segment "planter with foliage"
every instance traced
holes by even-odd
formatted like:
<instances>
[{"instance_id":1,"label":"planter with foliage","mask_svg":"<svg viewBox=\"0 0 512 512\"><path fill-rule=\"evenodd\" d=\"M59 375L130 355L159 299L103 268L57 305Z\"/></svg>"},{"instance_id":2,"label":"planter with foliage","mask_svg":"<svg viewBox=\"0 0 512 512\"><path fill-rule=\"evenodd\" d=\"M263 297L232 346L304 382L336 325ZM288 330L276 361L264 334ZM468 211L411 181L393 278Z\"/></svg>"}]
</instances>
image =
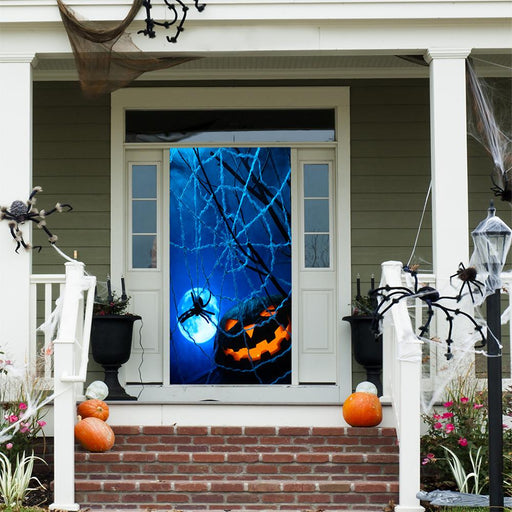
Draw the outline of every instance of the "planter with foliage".
<instances>
[{"instance_id":1,"label":"planter with foliage","mask_svg":"<svg viewBox=\"0 0 512 512\"><path fill-rule=\"evenodd\" d=\"M97 298L94 307L94 313L91 330L91 347L94 360L103 367L105 372L104 381L108 385L109 393L106 400L136 400L136 397L130 396L119 383L118 374L119 368L129 360L131 352L133 325L137 320L141 320L140 316L128 313L127 309L130 298L125 293L119 298L110 292L110 285L107 301L102 301Z\"/></svg>"},{"instance_id":2,"label":"planter with foliage","mask_svg":"<svg viewBox=\"0 0 512 512\"><path fill-rule=\"evenodd\" d=\"M375 332L375 327L373 313L375 306L373 299L368 295L362 296L358 294L353 302L352 315L343 317L343 320L349 322L351 326L351 335L352 347L355 360L366 369L366 380L373 383L377 388L378 392L378 396L382 396L382 384L380 376L382 369L382 336Z\"/></svg>"}]
</instances>

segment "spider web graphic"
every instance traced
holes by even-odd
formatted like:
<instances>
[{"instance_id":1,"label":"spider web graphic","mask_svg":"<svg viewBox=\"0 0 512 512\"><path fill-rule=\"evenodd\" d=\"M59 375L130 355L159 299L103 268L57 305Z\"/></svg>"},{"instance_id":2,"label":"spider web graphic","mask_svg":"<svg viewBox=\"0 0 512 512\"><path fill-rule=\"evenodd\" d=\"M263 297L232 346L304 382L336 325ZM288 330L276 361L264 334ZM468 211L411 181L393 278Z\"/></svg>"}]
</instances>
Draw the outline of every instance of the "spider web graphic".
<instances>
[{"instance_id":1,"label":"spider web graphic","mask_svg":"<svg viewBox=\"0 0 512 512\"><path fill-rule=\"evenodd\" d=\"M265 384L290 383L291 367L291 237L290 148L210 148L174 148L170 150L170 382L174 384L229 383Z\"/></svg>"}]
</instances>

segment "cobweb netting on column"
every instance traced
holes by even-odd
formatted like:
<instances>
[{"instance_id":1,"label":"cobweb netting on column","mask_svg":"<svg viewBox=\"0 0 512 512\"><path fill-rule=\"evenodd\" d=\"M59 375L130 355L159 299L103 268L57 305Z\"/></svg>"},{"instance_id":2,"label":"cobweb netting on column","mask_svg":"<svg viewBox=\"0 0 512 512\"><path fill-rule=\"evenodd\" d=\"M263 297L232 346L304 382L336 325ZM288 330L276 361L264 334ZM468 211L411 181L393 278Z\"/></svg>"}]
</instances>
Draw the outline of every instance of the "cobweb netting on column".
<instances>
[{"instance_id":1,"label":"cobweb netting on column","mask_svg":"<svg viewBox=\"0 0 512 512\"><path fill-rule=\"evenodd\" d=\"M285 384L291 382L291 289L290 150L286 148L179 148L170 150L170 384L212 383Z\"/></svg>"}]
</instances>

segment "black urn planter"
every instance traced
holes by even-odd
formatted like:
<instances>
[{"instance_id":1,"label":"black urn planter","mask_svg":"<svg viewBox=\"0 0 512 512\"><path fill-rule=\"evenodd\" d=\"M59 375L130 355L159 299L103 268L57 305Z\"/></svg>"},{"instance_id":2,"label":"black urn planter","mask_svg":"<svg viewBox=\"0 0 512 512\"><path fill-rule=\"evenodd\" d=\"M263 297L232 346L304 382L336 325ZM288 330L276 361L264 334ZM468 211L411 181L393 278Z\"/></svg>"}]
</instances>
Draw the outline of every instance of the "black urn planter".
<instances>
[{"instance_id":1,"label":"black urn planter","mask_svg":"<svg viewBox=\"0 0 512 512\"><path fill-rule=\"evenodd\" d=\"M382 396L382 384L380 376L382 368L382 362L383 358L382 353L382 335L376 335L372 327L373 317L366 315L343 316L343 320L349 322L351 326L351 337L354 356L356 361L365 368L367 375L367 381L372 382L377 388L378 392L378 396Z\"/></svg>"},{"instance_id":2,"label":"black urn planter","mask_svg":"<svg viewBox=\"0 0 512 512\"><path fill-rule=\"evenodd\" d=\"M99 315L93 317L92 322L90 343L94 360L104 368L104 381L108 387L109 393L105 400L136 400L136 398L128 394L120 384L118 378L118 374L119 368L129 360L131 352L133 326L134 322L142 318L136 315Z\"/></svg>"}]
</instances>

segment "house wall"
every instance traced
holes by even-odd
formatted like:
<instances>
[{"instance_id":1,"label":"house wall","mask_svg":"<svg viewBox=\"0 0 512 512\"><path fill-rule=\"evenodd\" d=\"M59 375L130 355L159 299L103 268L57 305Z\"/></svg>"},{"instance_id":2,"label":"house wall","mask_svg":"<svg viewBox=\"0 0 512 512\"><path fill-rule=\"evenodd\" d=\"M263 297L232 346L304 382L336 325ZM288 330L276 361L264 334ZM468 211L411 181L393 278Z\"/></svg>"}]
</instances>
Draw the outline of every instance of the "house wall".
<instances>
[{"instance_id":1,"label":"house wall","mask_svg":"<svg viewBox=\"0 0 512 512\"><path fill-rule=\"evenodd\" d=\"M321 85L349 85L351 97L352 273L354 295L356 273L361 275L363 293L369 289L371 274L375 274L377 285L380 278L380 262L391 259L409 262L430 180L429 107L428 79L389 79L382 80L323 81ZM110 250L110 98L106 96L92 100L84 99L76 82L35 82L34 87L34 185L41 185L45 191L39 195L39 208L48 208L57 201L70 203L74 209L71 213L56 214L48 219L48 228L60 237L59 246L70 255L77 249L79 259L86 263L87 271L104 281L109 271ZM470 227L484 217L490 195L488 177L491 164L484 150L470 141ZM34 241L45 248L39 253L33 252L34 273L61 273L62 261L47 245L44 234L34 229ZM411 262L420 263L423 270L430 271L432 262L430 202ZM363 370L354 362L353 384L365 379ZM509 211L502 215L502 208L497 211L507 223L511 223ZM292 82L295 85L313 85L304 80ZM140 82L136 86L156 85L149 82ZM290 82L273 83L268 85L286 85ZM100 376L92 373L91 379Z\"/></svg>"}]
</instances>

